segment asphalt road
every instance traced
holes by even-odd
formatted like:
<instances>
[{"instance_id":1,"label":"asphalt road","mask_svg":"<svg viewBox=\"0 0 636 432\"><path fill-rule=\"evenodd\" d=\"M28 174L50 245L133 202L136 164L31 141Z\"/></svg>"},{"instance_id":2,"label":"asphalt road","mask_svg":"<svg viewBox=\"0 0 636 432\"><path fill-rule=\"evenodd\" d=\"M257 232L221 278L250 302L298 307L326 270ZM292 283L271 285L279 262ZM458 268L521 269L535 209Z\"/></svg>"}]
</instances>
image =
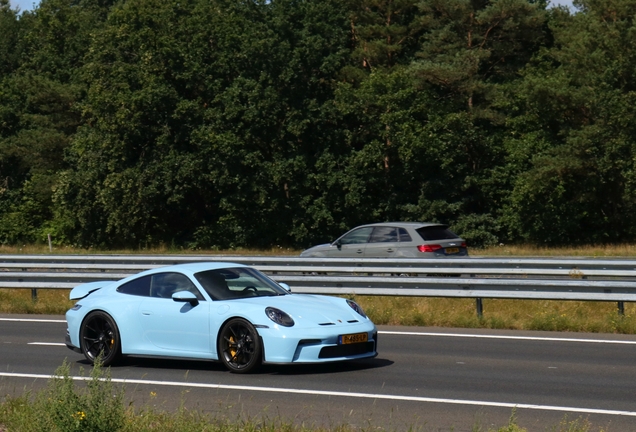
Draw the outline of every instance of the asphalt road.
<instances>
[{"instance_id":1,"label":"asphalt road","mask_svg":"<svg viewBox=\"0 0 636 432\"><path fill-rule=\"evenodd\" d=\"M258 373L249 375L230 374L219 364L208 362L131 358L111 368L113 381L125 380L126 395L137 404L171 411L181 404L215 416L231 418L276 419L309 425L334 426L346 424L368 429L379 427L389 430L472 431L479 425L484 430L505 425L514 410L519 425L531 431L551 430L563 420L588 419L594 427L590 431L621 432L636 431L636 336L379 326L379 356L373 360L317 366L268 366ZM87 375L90 368L82 356L67 349L63 343L66 326L63 316L0 315L0 395L18 395L28 389L40 389L65 359L71 364L71 375Z\"/></svg>"}]
</instances>

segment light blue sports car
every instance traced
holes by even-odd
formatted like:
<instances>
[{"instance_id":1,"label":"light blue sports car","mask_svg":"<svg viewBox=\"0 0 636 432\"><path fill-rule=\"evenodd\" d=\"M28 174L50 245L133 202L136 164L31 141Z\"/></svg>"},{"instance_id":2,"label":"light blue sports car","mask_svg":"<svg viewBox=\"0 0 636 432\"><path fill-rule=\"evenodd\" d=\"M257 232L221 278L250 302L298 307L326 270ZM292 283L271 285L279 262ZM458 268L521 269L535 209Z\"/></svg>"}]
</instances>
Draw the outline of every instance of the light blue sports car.
<instances>
[{"instance_id":1,"label":"light blue sports car","mask_svg":"<svg viewBox=\"0 0 636 432\"><path fill-rule=\"evenodd\" d=\"M208 262L176 265L149 270L118 281L91 282L75 287L70 294L71 300L80 300L65 314L68 325L66 344L72 350L83 354L92 364L99 356L104 366L111 365L123 355L150 356L219 360L232 372L243 373L253 371L263 363L277 364L331 362L375 357L377 353L377 330L360 306L353 301L330 296L293 294L287 284L275 282L254 268L238 264Z\"/></svg>"}]
</instances>

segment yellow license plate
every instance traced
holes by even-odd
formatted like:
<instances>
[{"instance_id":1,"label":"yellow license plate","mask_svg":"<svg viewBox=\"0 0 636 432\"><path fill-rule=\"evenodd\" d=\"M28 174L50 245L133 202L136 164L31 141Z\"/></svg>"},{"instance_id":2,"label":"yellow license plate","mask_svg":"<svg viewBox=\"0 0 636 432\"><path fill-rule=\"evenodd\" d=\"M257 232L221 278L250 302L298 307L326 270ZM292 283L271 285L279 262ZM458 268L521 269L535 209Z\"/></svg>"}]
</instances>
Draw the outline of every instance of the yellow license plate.
<instances>
[{"instance_id":1,"label":"yellow license plate","mask_svg":"<svg viewBox=\"0 0 636 432\"><path fill-rule=\"evenodd\" d=\"M339 336L339 344L350 344L366 342L368 341L368 334L366 333L359 333L355 334L351 334L343 335Z\"/></svg>"},{"instance_id":2,"label":"yellow license plate","mask_svg":"<svg viewBox=\"0 0 636 432\"><path fill-rule=\"evenodd\" d=\"M459 253L459 248L447 248L445 249L447 254L454 254Z\"/></svg>"}]
</instances>

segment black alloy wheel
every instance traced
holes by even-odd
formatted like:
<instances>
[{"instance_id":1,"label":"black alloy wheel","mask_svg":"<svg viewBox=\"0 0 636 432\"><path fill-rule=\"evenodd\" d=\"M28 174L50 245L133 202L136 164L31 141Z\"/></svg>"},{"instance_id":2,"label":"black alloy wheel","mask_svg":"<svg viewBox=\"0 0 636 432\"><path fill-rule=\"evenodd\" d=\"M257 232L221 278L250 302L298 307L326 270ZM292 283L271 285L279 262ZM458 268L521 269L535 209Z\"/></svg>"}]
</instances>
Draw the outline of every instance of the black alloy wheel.
<instances>
[{"instance_id":1,"label":"black alloy wheel","mask_svg":"<svg viewBox=\"0 0 636 432\"><path fill-rule=\"evenodd\" d=\"M106 313L101 311L96 311L89 314L84 320L81 330L80 337L81 349L88 361L94 364L99 356L102 365L107 366L111 365L119 359L121 355L121 343L118 329L112 317Z\"/></svg>"},{"instance_id":2,"label":"black alloy wheel","mask_svg":"<svg viewBox=\"0 0 636 432\"><path fill-rule=\"evenodd\" d=\"M262 352L261 341L257 332L253 325L244 319L234 318L229 321L222 327L219 338L218 345L219 357L227 368L234 373L246 373L254 371L260 366L261 362Z\"/></svg>"}]
</instances>

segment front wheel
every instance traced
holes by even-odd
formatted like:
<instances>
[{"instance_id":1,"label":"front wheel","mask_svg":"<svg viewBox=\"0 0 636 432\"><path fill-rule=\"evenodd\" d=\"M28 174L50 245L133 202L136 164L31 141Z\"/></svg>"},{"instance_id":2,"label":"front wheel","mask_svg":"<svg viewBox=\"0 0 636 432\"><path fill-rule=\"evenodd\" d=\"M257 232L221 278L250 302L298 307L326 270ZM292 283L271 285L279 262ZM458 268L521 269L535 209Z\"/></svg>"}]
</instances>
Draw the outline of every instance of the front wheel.
<instances>
[{"instance_id":1,"label":"front wheel","mask_svg":"<svg viewBox=\"0 0 636 432\"><path fill-rule=\"evenodd\" d=\"M218 343L219 357L227 368L234 373L246 373L254 371L260 366L261 362L262 352L261 341L256 330L252 324L243 319L235 318L227 322L222 328L220 334Z\"/></svg>"},{"instance_id":2,"label":"front wheel","mask_svg":"<svg viewBox=\"0 0 636 432\"><path fill-rule=\"evenodd\" d=\"M80 334L80 343L82 351L89 362L94 363L101 354L100 361L103 366L109 366L119 359L121 355L120 335L116 324L112 317L106 313L101 311L96 311L89 314L83 322Z\"/></svg>"}]
</instances>

